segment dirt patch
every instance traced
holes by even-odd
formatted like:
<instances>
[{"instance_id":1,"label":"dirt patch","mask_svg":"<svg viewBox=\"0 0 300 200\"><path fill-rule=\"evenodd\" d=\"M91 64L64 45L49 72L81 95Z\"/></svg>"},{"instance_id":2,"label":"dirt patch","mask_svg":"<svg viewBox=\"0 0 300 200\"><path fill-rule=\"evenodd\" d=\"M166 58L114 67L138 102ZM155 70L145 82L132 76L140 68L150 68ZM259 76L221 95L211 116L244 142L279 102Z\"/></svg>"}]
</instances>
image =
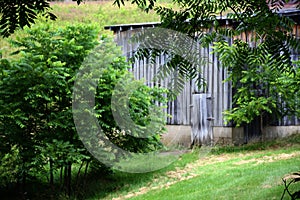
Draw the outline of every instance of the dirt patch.
<instances>
[{"instance_id":1,"label":"dirt patch","mask_svg":"<svg viewBox=\"0 0 300 200\"><path fill-rule=\"evenodd\" d=\"M290 159L294 157L300 156L300 152L295 152L288 154L284 153L271 156L264 156L260 158L254 158L247 160L243 160L233 163L236 165L240 165L252 163L256 165L264 163L268 163L280 160L285 160Z\"/></svg>"},{"instance_id":2,"label":"dirt patch","mask_svg":"<svg viewBox=\"0 0 300 200\"><path fill-rule=\"evenodd\" d=\"M118 198L114 198L111 200L121 200L128 199L132 197L144 194L152 190L160 189L164 188L168 188L172 185L177 183L181 181L187 180L195 177L199 175L195 174L194 174L190 172L187 168L182 169L178 168L176 168L176 170L167 172L162 176L158 177L160 178L155 179L147 184L149 186L147 187L142 187L138 189L139 190L135 192L131 192L124 196L116 197Z\"/></svg>"},{"instance_id":3,"label":"dirt patch","mask_svg":"<svg viewBox=\"0 0 300 200\"><path fill-rule=\"evenodd\" d=\"M261 187L265 189L272 188L272 186L268 184L266 185L264 185Z\"/></svg>"}]
</instances>

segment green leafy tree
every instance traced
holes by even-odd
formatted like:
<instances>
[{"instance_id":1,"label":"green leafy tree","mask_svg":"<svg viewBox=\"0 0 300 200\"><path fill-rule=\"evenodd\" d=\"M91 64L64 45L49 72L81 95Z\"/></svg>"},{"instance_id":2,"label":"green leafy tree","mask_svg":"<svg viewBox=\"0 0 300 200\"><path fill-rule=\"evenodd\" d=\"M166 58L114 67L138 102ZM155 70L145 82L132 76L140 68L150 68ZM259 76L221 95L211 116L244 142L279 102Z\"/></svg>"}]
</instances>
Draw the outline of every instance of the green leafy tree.
<instances>
[{"instance_id":1,"label":"green leafy tree","mask_svg":"<svg viewBox=\"0 0 300 200\"><path fill-rule=\"evenodd\" d=\"M126 151L135 152L144 152L154 151L162 148L162 144L160 142L160 135L165 132L165 128L166 120L161 108L167 103L167 99L163 94L167 94L167 90L162 88L155 87L151 88L147 86L141 81L137 81L133 79L133 75L128 72L129 65L126 63L125 58L117 58L114 63L106 68L99 81L97 94L96 97L96 103L97 117L104 132L112 142ZM126 125L127 131L118 126L111 111L119 112L121 117L126 119L127 112L122 112L123 109L129 111L130 119L132 119L133 124ZM106 102L112 102L112 95L116 95L118 97L118 101L113 107ZM130 96L124 96L124 91L129 91L133 88L136 88ZM155 106L155 103L160 103L162 106ZM147 127L152 121L152 128ZM141 139L140 135L149 136ZM117 84L121 87L115 90ZM129 105L126 104L129 97ZM130 126L134 126L133 130ZM152 107L155 110L151 110Z\"/></svg>"},{"instance_id":2,"label":"green leafy tree","mask_svg":"<svg viewBox=\"0 0 300 200\"><path fill-rule=\"evenodd\" d=\"M69 26L64 29L55 28L49 25L43 25L28 30L28 36L18 39L12 43L19 47L20 59L15 61L1 60L1 72L2 74L0 83L1 93L1 123L0 130L4 153L14 145L19 150L21 167L18 173L18 179L24 191L26 182L32 176L36 176L36 172L41 171L45 166L45 162L50 164L49 178L50 184L53 184L53 174L56 169L60 168L64 168L64 184L68 192L70 192L71 169L72 163L82 162L88 155L84 150L83 146L78 139L73 122L71 106L73 77L91 48L97 44L97 27L80 25L76 26ZM57 149L56 154L51 152L51 148Z\"/></svg>"},{"instance_id":3,"label":"green leafy tree","mask_svg":"<svg viewBox=\"0 0 300 200\"><path fill-rule=\"evenodd\" d=\"M138 87L131 97L130 104L130 111L131 117L141 128L150 122L148 106L153 105L158 101L165 102L164 94L166 90L155 88L151 89L142 83L129 78L128 64L122 56L119 50L110 38L102 37L98 40L98 32L96 27L92 25L73 25L62 28L47 24L42 24L26 30L28 35L11 42L20 49L16 53L20 56L15 60L0 59L1 76L0 81L0 141L2 145L0 153L3 166L0 170L11 171L2 175L6 180L0 183L15 182L22 186L22 195L26 190L26 182L41 176L46 176L52 189L54 185L54 176L59 172L60 176L59 183L67 194L71 195L71 178L74 171L73 167L75 163L80 166L76 176L78 180L81 169L85 166L85 175L91 161L95 162L80 140L74 125L72 109L72 97L74 82L77 72L86 57L96 45L105 46L109 57L114 58L112 63L108 63L100 80L97 88L95 112L99 123L107 136L117 145L127 151L140 152L148 152L162 147L158 137L164 130L165 120L164 116L156 116L158 131L147 138L139 139L128 134L122 134L126 131L118 127L112 115L111 98L115 85L126 76L130 82ZM103 61L104 57L99 57L98 62ZM73 183L80 184L76 179ZM16 168L11 170L15 164Z\"/></svg>"},{"instance_id":4,"label":"green leafy tree","mask_svg":"<svg viewBox=\"0 0 300 200\"><path fill-rule=\"evenodd\" d=\"M237 126L247 124L254 120L258 116L261 122L261 126L265 125L268 123L275 123L276 121L284 116L295 116L299 115L299 91L297 85L298 83L299 69L295 67L293 63L287 64L279 59L275 60L271 53L267 54L266 51L265 43L258 44L256 48L251 48L246 42L240 41L235 41L237 42L230 46L225 42L215 43L215 50L221 55L220 59L224 65L230 67L229 77L227 81L232 81L232 87L235 92L233 99L233 104L235 105L232 110L227 111L225 115L228 122L233 121L235 122ZM291 72L287 70L294 70Z\"/></svg>"}]
</instances>

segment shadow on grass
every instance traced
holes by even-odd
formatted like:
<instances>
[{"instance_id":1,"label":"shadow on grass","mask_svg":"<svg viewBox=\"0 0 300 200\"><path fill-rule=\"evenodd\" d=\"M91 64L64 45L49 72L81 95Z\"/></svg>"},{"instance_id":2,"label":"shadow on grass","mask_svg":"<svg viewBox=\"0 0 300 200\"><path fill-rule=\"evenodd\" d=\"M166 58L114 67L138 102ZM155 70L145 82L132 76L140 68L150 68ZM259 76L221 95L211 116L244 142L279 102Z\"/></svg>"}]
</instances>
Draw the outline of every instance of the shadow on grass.
<instances>
[{"instance_id":1,"label":"shadow on grass","mask_svg":"<svg viewBox=\"0 0 300 200\"><path fill-rule=\"evenodd\" d=\"M110 196L113 194L120 194L125 195L129 192L133 190L137 189L145 185L150 182L154 179L167 172L167 171L174 170L178 167L183 167L187 164L193 161L198 159L198 153L188 153L180 156L178 160L174 161L173 163L166 167L155 171L144 173L130 173L114 170L109 174L104 177L101 171L90 173L86 180L86 182L82 188L82 190L77 192L77 199L101 199L105 198L110 199L117 196Z\"/></svg>"},{"instance_id":2,"label":"shadow on grass","mask_svg":"<svg viewBox=\"0 0 300 200\"><path fill-rule=\"evenodd\" d=\"M183 167L194 160L198 159L198 153L188 153L182 155L170 165L166 167L156 171L145 173L128 173L115 170L109 170L104 167L96 169L90 169L86 177L80 175L76 184L76 175L74 172L72 179L72 193L71 198L67 196L62 187L58 184L59 174L55 174L56 185L55 183L51 188L45 177L40 179L31 180L27 182L25 192L21 192L20 188L16 185L11 185L5 188L0 189L0 200L6 200L29 199L34 200L41 199L54 200L77 199L75 200L88 199L112 199L111 194L121 194L123 195L144 185L152 180L168 171L173 170L177 167Z\"/></svg>"}]
</instances>

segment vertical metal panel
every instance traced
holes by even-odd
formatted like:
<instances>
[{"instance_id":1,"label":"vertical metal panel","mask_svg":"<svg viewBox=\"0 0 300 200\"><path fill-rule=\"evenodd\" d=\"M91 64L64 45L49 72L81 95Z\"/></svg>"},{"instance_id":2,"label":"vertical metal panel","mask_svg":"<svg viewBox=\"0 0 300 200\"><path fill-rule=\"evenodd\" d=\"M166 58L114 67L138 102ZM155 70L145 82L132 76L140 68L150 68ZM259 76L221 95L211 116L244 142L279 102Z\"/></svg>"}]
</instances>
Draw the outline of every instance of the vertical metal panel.
<instances>
[{"instance_id":1,"label":"vertical metal panel","mask_svg":"<svg viewBox=\"0 0 300 200\"><path fill-rule=\"evenodd\" d=\"M199 52L200 56L207 57L208 62L203 65L201 71L198 76L205 79L206 87L197 88L195 79L187 82L184 89L177 99L168 103L168 107L166 110L168 114L172 115L172 118L168 118L167 123L170 124L175 124L190 125L194 117L191 111L192 99L193 99L192 94L198 93L207 93L211 94L211 100L212 118L214 118L213 125L216 126L225 126L224 121L223 112L231 108L232 106L232 90L230 82L224 82L224 80L228 78L228 71L222 67L217 56L211 53L212 51L212 46L204 48L200 48ZM153 78L159 70L160 65L164 64L166 59L165 54L157 57L156 61L157 63L150 65L149 61L145 60L137 61L130 70L136 79L146 78L146 84L152 87L156 85L160 85L166 87L171 78L166 78L162 80L151 82ZM118 45L122 46L122 50L128 57L131 56L136 49L138 44L133 44L129 42L130 37L138 30L134 29L126 32L120 31L116 32L116 40ZM252 46L256 45L252 38L255 37L255 33L250 32L241 34L238 38L246 40ZM282 125L300 124L299 118L286 118L280 119ZM293 30L293 34L300 38L300 26L296 25ZM293 61L299 59L299 52L293 52L292 57ZM233 38L228 38L228 42L232 43Z\"/></svg>"},{"instance_id":2,"label":"vertical metal panel","mask_svg":"<svg viewBox=\"0 0 300 200\"><path fill-rule=\"evenodd\" d=\"M192 113L194 117L192 118L191 122L192 130L191 139L194 144L202 144L211 145L213 137L212 136L212 132L209 118L210 114L209 112L211 107L210 103L209 96L206 92L201 94L194 94L192 98L193 100L193 104Z\"/></svg>"}]
</instances>

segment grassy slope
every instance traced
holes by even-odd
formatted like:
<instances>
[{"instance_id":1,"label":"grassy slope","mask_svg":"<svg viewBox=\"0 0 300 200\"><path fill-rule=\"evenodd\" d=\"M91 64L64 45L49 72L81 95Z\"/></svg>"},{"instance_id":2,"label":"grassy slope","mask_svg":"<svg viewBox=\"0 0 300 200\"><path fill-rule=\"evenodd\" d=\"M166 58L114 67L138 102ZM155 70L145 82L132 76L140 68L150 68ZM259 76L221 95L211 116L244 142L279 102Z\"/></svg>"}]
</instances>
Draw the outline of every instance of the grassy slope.
<instances>
[{"instance_id":1,"label":"grassy slope","mask_svg":"<svg viewBox=\"0 0 300 200\"><path fill-rule=\"evenodd\" d=\"M234 157L226 161L202 166L195 169L196 176L190 179L182 181L168 187L151 191L145 194L131 199L157 199L158 196L161 199L209 199L280 199L283 190L283 186L281 179L285 174L299 170L300 158L300 151L298 150L294 158L280 159L273 161L266 159L266 154L270 156L276 158L276 155L282 157L287 154L291 154L294 150L276 151L257 152L250 156L248 155ZM245 160L250 160L254 157L256 157L255 161L251 162L245 162Z\"/></svg>"},{"instance_id":2,"label":"grassy slope","mask_svg":"<svg viewBox=\"0 0 300 200\"><path fill-rule=\"evenodd\" d=\"M123 183L117 186L117 190L107 193L106 197L102 196L101 199L112 199L116 200L127 199L154 199L152 200L161 199L224 199L280 199L284 188L281 178L288 173L300 170L300 136L298 136L283 140L258 144L248 145L244 147L228 148L213 148L213 151L204 157L200 156L201 151L197 150L191 153L185 155L179 160L167 168L160 171L147 174L137 175L133 175L129 178L123 174L119 180ZM95 194L87 199L99 199L99 195ZM300 188L300 183L293 186L292 191Z\"/></svg>"},{"instance_id":3,"label":"grassy slope","mask_svg":"<svg viewBox=\"0 0 300 200\"><path fill-rule=\"evenodd\" d=\"M58 16L59 21L64 22L71 22L96 23L100 26L120 24L123 24L143 22L159 21L159 17L155 13L151 12L147 14L143 12L138 8L134 5L127 3L126 6L119 8L117 6L113 5L113 1L101 1L97 2L87 2L78 6L75 2L69 3L68 4L64 3L52 3L53 13Z\"/></svg>"},{"instance_id":4,"label":"grassy slope","mask_svg":"<svg viewBox=\"0 0 300 200\"><path fill-rule=\"evenodd\" d=\"M104 30L104 26L109 25L123 24L143 22L148 22L159 21L159 16L153 12L145 13L140 10L137 6L127 3L126 6L119 8L113 5L113 1L102 1L88 2L88 1L78 6L75 2L66 3L54 2L51 3L52 11L58 18L55 22L49 21L46 23L53 23L58 26L64 26L71 23L82 23L95 24L100 27L101 31L99 34L112 34L112 31ZM10 46L8 40L18 37L22 37L24 35L24 31L20 30L13 35L9 38L3 39L0 38L0 51L2 51L2 58L9 58L11 52L16 50ZM43 20L36 23L45 23ZM165 2L164 5L168 5Z\"/></svg>"}]
</instances>

